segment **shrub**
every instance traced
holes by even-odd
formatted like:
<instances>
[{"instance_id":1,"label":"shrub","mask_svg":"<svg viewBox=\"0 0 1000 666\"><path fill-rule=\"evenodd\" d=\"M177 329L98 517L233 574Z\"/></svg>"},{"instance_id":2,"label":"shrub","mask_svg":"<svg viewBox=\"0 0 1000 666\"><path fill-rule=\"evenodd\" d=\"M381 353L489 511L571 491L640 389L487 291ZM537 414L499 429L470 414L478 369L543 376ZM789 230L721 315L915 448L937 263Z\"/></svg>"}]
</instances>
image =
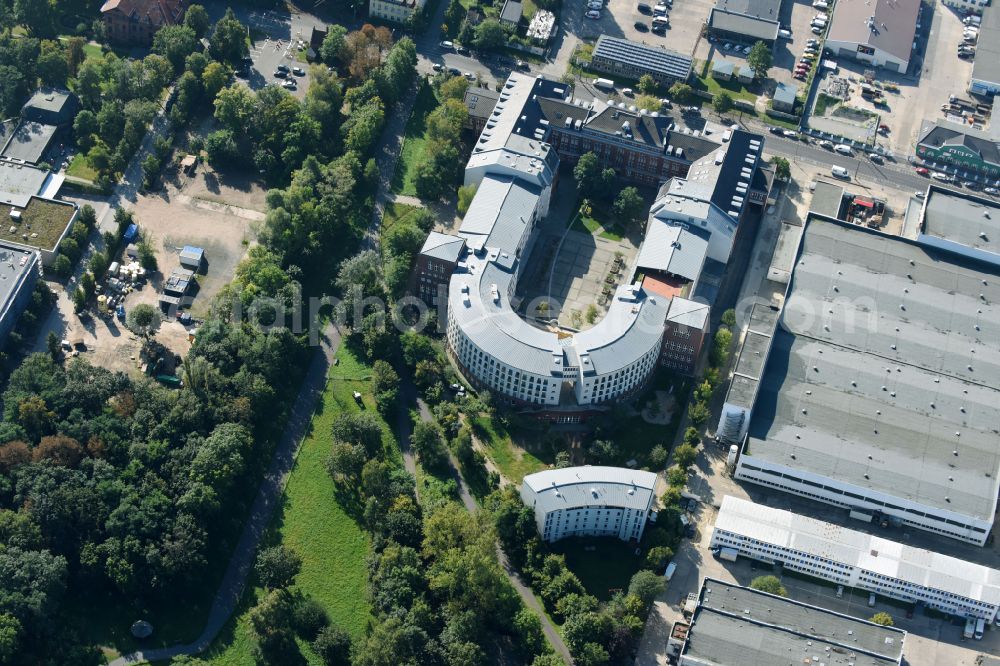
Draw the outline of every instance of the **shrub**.
<instances>
[{"instance_id":1,"label":"shrub","mask_svg":"<svg viewBox=\"0 0 1000 666\"><path fill-rule=\"evenodd\" d=\"M749 588L783 597L787 597L787 591L778 578L772 575L767 575L763 576L759 576L753 579Z\"/></svg>"}]
</instances>

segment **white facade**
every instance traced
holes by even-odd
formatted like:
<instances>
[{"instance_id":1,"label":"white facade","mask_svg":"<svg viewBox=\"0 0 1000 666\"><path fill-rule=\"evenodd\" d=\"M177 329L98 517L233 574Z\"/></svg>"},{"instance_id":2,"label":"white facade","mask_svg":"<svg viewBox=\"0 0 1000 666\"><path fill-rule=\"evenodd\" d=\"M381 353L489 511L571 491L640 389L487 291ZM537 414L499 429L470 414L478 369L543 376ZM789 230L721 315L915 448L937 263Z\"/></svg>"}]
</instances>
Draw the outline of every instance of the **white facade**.
<instances>
[{"instance_id":1,"label":"white facade","mask_svg":"<svg viewBox=\"0 0 1000 666\"><path fill-rule=\"evenodd\" d=\"M824 45L825 49L830 49L834 54L844 57L848 57L861 62L869 64L874 67L883 67L895 72L906 73L908 66L908 59L902 59L877 47L871 46L854 41L842 41L827 39Z\"/></svg>"},{"instance_id":2,"label":"white facade","mask_svg":"<svg viewBox=\"0 0 1000 666\"><path fill-rule=\"evenodd\" d=\"M521 500L534 510L538 531L543 540L550 542L573 536L613 536L625 541L641 539L653 500L656 477L654 473L621 468L585 466L550 470L526 476L521 487Z\"/></svg>"},{"instance_id":3,"label":"white facade","mask_svg":"<svg viewBox=\"0 0 1000 666\"><path fill-rule=\"evenodd\" d=\"M712 548L734 548L743 556L770 563L780 563L784 568L907 602L919 602L946 613L995 621L1000 604L1000 571L817 520L726 495L717 517L711 541Z\"/></svg>"},{"instance_id":4,"label":"white facade","mask_svg":"<svg viewBox=\"0 0 1000 666\"><path fill-rule=\"evenodd\" d=\"M398 23L405 23L416 13L422 10L427 0L406 0L402 1L382 0L370 0L369 11L369 17L378 18L388 21Z\"/></svg>"},{"instance_id":5,"label":"white facade","mask_svg":"<svg viewBox=\"0 0 1000 666\"><path fill-rule=\"evenodd\" d=\"M845 508L861 511L877 511L897 519L905 524L978 545L984 545L992 527L992 521L974 517L912 501L906 498L879 492L874 490L755 457L744 448L734 474L734 478L763 485Z\"/></svg>"}]
</instances>

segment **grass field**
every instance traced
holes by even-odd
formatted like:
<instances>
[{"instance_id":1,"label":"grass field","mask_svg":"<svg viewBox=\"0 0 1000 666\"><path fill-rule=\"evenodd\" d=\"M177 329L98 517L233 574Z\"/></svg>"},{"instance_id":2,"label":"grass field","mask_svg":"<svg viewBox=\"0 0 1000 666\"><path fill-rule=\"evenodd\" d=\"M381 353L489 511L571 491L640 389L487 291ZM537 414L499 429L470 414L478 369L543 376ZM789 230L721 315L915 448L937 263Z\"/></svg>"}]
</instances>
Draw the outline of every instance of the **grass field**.
<instances>
[{"instance_id":1,"label":"grass field","mask_svg":"<svg viewBox=\"0 0 1000 666\"><path fill-rule=\"evenodd\" d=\"M370 369L342 345L337 355L339 363L331 368L326 388L297 458L281 501L280 511L266 540L272 543L280 542L297 552L303 559L302 569L295 582L295 588L319 601L327 611L332 622L342 627L355 637L361 636L371 615L366 594L366 575L365 560L370 550L369 538L335 496L333 484L324 467L330 444L329 434L333 420L339 412L360 410L352 396L354 390L362 394L365 410L375 410L370 383ZM247 622L246 613L260 589L256 589L246 595L238 619L229 623L205 657L215 666L251 666L253 642ZM395 452L389 459L399 459L398 447L386 426L384 444ZM321 662L301 643L302 655L310 666Z\"/></svg>"},{"instance_id":2,"label":"grass field","mask_svg":"<svg viewBox=\"0 0 1000 666\"><path fill-rule=\"evenodd\" d=\"M574 224L574 228L579 231L586 231L592 234L596 234L605 239L613 241L621 241L623 237L620 232L619 225L614 221L614 217L612 213L601 206L591 202L591 215L578 215Z\"/></svg>"},{"instance_id":3,"label":"grass field","mask_svg":"<svg viewBox=\"0 0 1000 666\"><path fill-rule=\"evenodd\" d=\"M383 236L391 227L400 222L405 220L417 211L422 210L420 207L411 205L394 202L389 202L385 204L381 229Z\"/></svg>"},{"instance_id":4,"label":"grass field","mask_svg":"<svg viewBox=\"0 0 1000 666\"><path fill-rule=\"evenodd\" d=\"M642 556L635 556L635 546L612 538L574 538L558 542L550 548L554 552L565 555L568 568L578 577L588 592L603 601L608 601L616 590L627 591L630 579L641 567L643 563Z\"/></svg>"},{"instance_id":5,"label":"grass field","mask_svg":"<svg viewBox=\"0 0 1000 666\"><path fill-rule=\"evenodd\" d=\"M725 81L719 81L712 77L711 73L710 62L705 76L693 78L691 83L694 88L699 90L703 90L713 95L724 90L729 93L735 99L742 99L753 103L759 95L751 91L737 80ZM695 69L700 69L696 64Z\"/></svg>"},{"instance_id":6,"label":"grass field","mask_svg":"<svg viewBox=\"0 0 1000 666\"><path fill-rule=\"evenodd\" d=\"M417 165L421 162L424 156L426 145L426 140L424 136L427 115L437 106L438 102L432 87L426 81L420 88L410 117L405 128L404 139L400 155L392 181L392 193L416 196L416 191L414 180Z\"/></svg>"},{"instance_id":7,"label":"grass field","mask_svg":"<svg viewBox=\"0 0 1000 666\"><path fill-rule=\"evenodd\" d=\"M97 176L97 172L90 164L85 154L81 153L77 153L70 162L66 170L67 175L93 182Z\"/></svg>"},{"instance_id":8,"label":"grass field","mask_svg":"<svg viewBox=\"0 0 1000 666\"><path fill-rule=\"evenodd\" d=\"M474 432L485 448L487 454L500 470L503 475L519 486L524 476L544 469L548 466L535 456L515 445L510 436L495 419L484 416L476 416L472 421Z\"/></svg>"}]
</instances>

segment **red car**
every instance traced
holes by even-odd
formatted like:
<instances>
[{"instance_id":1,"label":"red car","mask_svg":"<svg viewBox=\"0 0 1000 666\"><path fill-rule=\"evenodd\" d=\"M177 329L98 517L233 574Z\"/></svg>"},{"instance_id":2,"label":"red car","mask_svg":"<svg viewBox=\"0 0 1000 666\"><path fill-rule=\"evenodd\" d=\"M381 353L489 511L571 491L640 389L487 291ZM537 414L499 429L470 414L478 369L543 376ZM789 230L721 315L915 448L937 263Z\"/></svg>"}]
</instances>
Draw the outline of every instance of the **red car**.
<instances>
[{"instance_id":1,"label":"red car","mask_svg":"<svg viewBox=\"0 0 1000 666\"><path fill-rule=\"evenodd\" d=\"M916 173L923 176L928 176L930 172L927 168L920 167L916 169Z\"/></svg>"}]
</instances>

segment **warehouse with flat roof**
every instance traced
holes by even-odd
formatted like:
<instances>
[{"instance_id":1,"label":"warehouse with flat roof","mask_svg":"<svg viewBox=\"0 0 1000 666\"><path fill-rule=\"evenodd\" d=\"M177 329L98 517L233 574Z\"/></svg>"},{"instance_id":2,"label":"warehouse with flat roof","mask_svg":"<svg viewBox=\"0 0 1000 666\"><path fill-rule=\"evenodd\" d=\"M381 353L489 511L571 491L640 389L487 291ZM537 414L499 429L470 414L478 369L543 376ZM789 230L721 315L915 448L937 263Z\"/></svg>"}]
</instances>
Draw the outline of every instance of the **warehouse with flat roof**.
<instances>
[{"instance_id":1,"label":"warehouse with flat roof","mask_svg":"<svg viewBox=\"0 0 1000 666\"><path fill-rule=\"evenodd\" d=\"M915 40L916 26L921 10L921 0L838 0L834 7L830 28L824 46L838 56L850 58L894 72L906 73Z\"/></svg>"},{"instance_id":2,"label":"warehouse with flat roof","mask_svg":"<svg viewBox=\"0 0 1000 666\"><path fill-rule=\"evenodd\" d=\"M875 623L717 579L705 578L698 595L698 602L679 660L680 666L774 666L781 664L821 663L827 666L899 666L902 662L905 631Z\"/></svg>"},{"instance_id":3,"label":"warehouse with flat roof","mask_svg":"<svg viewBox=\"0 0 1000 666\"><path fill-rule=\"evenodd\" d=\"M721 38L752 42L761 41L772 44L777 40L780 27L779 19L782 0L718 0L709 15L708 26L710 32Z\"/></svg>"},{"instance_id":4,"label":"warehouse with flat roof","mask_svg":"<svg viewBox=\"0 0 1000 666\"><path fill-rule=\"evenodd\" d=\"M992 528L1000 484L1000 450L997 431L1000 413L1000 269L941 249L811 214L806 225L782 313L753 408L734 477L843 507L881 514L903 523L983 546ZM730 418L749 413L732 408Z\"/></svg>"},{"instance_id":5,"label":"warehouse with flat roof","mask_svg":"<svg viewBox=\"0 0 1000 666\"><path fill-rule=\"evenodd\" d=\"M970 81L969 91L976 94L985 95L994 95L1000 91L1000 12L994 4L983 8L979 35L976 45L976 54Z\"/></svg>"},{"instance_id":6,"label":"warehouse with flat roof","mask_svg":"<svg viewBox=\"0 0 1000 666\"><path fill-rule=\"evenodd\" d=\"M991 199L933 185L928 188L918 229L918 241L973 259L1000 266L1000 207Z\"/></svg>"},{"instance_id":7,"label":"warehouse with flat roof","mask_svg":"<svg viewBox=\"0 0 1000 666\"><path fill-rule=\"evenodd\" d=\"M986 619L990 624L996 619L1000 603L1000 571L955 558L731 496L725 496L717 516L711 540L711 548L734 548L738 555L770 563L780 563L783 568L910 603L918 602L948 614Z\"/></svg>"}]
</instances>

